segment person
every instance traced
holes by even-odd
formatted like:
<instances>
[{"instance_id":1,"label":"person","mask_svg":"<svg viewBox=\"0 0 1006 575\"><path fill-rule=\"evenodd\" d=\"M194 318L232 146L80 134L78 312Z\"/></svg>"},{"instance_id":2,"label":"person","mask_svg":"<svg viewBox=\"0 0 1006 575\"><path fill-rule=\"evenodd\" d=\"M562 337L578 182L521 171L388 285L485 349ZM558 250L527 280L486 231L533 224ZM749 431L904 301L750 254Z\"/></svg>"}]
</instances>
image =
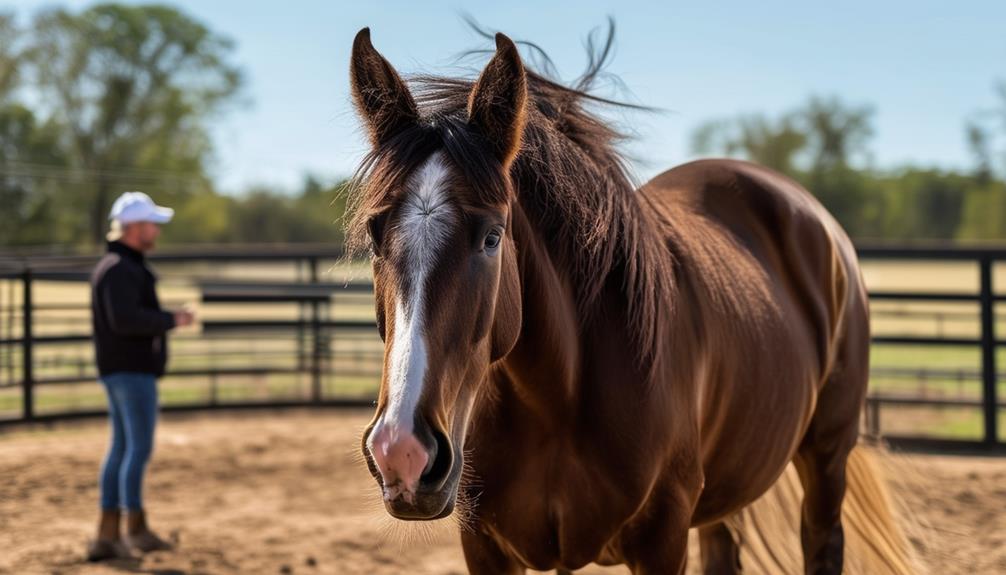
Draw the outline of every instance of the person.
<instances>
[{"instance_id":1,"label":"person","mask_svg":"<svg viewBox=\"0 0 1006 575\"><path fill-rule=\"evenodd\" d=\"M143 476L152 451L158 407L157 378L164 374L167 356L167 331L193 323L194 315L187 310L170 313L161 309L155 289L156 278L145 262L145 254L152 250L160 233L160 225L172 220L173 210L155 205L149 196L140 192L127 192L117 199L111 210L107 252L94 269L91 279L93 328L98 374L107 394L112 436L100 473L100 518L97 536L88 546L88 559L92 561L129 556L132 551L145 552L170 549L171 545L148 528L142 497ZM124 511L126 520L126 535L120 538L120 521Z\"/></svg>"}]
</instances>

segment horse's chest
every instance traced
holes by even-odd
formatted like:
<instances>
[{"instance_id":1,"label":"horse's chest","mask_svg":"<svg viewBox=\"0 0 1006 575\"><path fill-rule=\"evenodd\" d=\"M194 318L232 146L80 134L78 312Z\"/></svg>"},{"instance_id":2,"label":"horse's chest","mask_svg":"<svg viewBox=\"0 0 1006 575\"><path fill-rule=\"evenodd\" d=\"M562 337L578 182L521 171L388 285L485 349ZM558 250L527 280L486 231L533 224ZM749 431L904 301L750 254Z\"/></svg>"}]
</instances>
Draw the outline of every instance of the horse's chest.
<instances>
[{"instance_id":1,"label":"horse's chest","mask_svg":"<svg viewBox=\"0 0 1006 575\"><path fill-rule=\"evenodd\" d=\"M567 448L544 445L510 461L510 469L497 471L496 478L507 475L507 481L487 483L479 501L479 516L490 532L525 564L538 569L548 569L560 564L572 567L595 561L604 554L605 547L639 505L642 492L619 481L600 463Z\"/></svg>"}]
</instances>

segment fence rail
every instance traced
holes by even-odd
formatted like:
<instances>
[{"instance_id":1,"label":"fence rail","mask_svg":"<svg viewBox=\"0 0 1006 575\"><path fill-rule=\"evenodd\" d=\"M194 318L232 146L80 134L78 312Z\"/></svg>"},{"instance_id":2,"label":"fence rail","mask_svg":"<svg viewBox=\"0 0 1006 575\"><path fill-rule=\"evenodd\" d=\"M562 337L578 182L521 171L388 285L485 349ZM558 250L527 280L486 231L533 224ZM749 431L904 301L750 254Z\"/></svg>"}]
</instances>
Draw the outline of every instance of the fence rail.
<instances>
[{"instance_id":1,"label":"fence rail","mask_svg":"<svg viewBox=\"0 0 1006 575\"><path fill-rule=\"evenodd\" d=\"M257 246L220 249L192 249L151 256L155 265L203 264L211 267L236 263L291 264L303 272L297 281L247 280L195 276L193 283L203 303L218 309L254 305L290 304L300 310L297 318L210 319L202 323L201 341L210 342L237 334L268 339L291 333L297 343L295 352L259 353L256 360L290 353L293 364L259 364L173 368L171 378L210 378L213 382L226 377L305 376L309 382L309 393L293 399L223 401L218 396L215 388L206 400L172 407L185 410L222 407L284 407L294 405L357 405L372 402L373 390L365 394L323 390L323 379L345 373L377 378L380 361L379 354L340 350L338 342L358 336L373 337L376 332L371 312L368 318L331 318L338 297L370 295L371 283L320 281L321 262L340 260L341 252L328 246L269 247ZM978 393L948 397L873 390L868 399L865 420L867 432L914 444L927 438L884 434L881 415L889 409L917 407L981 410L981 437L959 443L978 448L1004 448L999 429L999 412L1006 407L998 397L997 351L1006 346L1006 340L996 338L996 307L1006 296L994 290L993 279L996 264L1006 262L1006 248L862 247L858 250L863 262L886 261L919 262L963 262L977 266L978 289L974 291L876 290L870 292L871 301L899 304L970 304L978 307L978 335L928 335L885 333L872 338L875 349L885 346L953 347L978 351L981 360L977 369L931 369L911 367L875 367L873 377L906 380L953 380L965 384L980 383ZM0 350L6 353L7 371L20 370L18 380L7 384L21 389L21 408L16 417L0 418L0 424L79 417L102 412L91 408L40 413L35 390L41 386L93 382L95 374L82 365L74 374L38 375L36 351L53 346L87 343L92 337L82 330L57 333L36 331L52 322L37 315L57 311L86 311L85 305L35 301L36 282L84 282L96 258L92 256L51 256L13 257L0 255L0 281L20 284L20 303L9 307L0 301L0 315L10 326L20 320L20 335L0 334ZM885 309L876 315L891 318L930 318L967 320L969 314L961 312L921 312Z\"/></svg>"}]
</instances>

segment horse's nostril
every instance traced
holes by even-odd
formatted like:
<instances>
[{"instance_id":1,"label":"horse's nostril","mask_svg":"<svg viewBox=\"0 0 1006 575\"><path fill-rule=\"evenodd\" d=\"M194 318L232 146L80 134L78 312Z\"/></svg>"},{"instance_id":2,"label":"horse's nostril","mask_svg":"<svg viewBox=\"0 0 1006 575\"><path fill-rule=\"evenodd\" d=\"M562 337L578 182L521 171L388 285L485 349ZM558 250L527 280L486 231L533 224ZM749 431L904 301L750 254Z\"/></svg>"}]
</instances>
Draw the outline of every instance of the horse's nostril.
<instances>
[{"instance_id":1,"label":"horse's nostril","mask_svg":"<svg viewBox=\"0 0 1006 575\"><path fill-rule=\"evenodd\" d=\"M445 434L438 430L434 429L431 431L435 441L435 447L431 452L432 459L427 469L422 475L421 479L422 483L437 485L437 486L445 480L451 469L453 457L450 441Z\"/></svg>"}]
</instances>

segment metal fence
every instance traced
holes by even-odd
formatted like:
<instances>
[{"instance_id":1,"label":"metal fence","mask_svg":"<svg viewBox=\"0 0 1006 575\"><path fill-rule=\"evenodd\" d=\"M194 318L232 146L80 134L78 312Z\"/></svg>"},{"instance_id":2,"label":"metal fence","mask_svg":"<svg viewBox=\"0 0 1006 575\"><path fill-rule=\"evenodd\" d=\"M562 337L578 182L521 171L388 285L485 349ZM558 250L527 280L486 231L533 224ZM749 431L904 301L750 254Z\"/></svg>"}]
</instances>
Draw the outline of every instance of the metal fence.
<instances>
[{"instance_id":1,"label":"metal fence","mask_svg":"<svg viewBox=\"0 0 1006 575\"><path fill-rule=\"evenodd\" d=\"M977 270L977 289L931 289L925 277L918 278L909 289L889 290L870 289L870 296L874 326L873 350L887 346L907 346L937 349L978 350L979 369L951 370L950 376L959 380L976 381L980 386L978 394L959 393L956 397L929 397L924 394L887 393L872 389L867 401L866 426L871 435L886 435L890 441L906 445L918 444L923 446L974 447L985 449L1000 449L1005 446L1000 425L1006 405L1000 400L1002 375L997 370L998 357L1006 341L996 337L997 323L1003 320L996 307L1006 296L996 291L994 280L998 266L1006 262L1006 248L891 247L863 247L858 249L861 261L868 263L872 261L946 263L964 264ZM967 335L884 333L877 330L878 315L876 309L882 302L959 304L968 307L977 307L977 333ZM980 436L964 440L942 437L901 436L883 433L881 422L883 409L892 407L964 408L980 410ZM918 379L941 375L940 370L924 369L907 369ZM873 362L871 381L884 371Z\"/></svg>"},{"instance_id":2,"label":"metal fence","mask_svg":"<svg viewBox=\"0 0 1006 575\"><path fill-rule=\"evenodd\" d=\"M172 337L173 357L162 391L166 410L260 407L368 405L373 402L381 366L382 349L374 327L371 283L363 265L356 272L339 263L340 251L327 246L243 247L179 251L154 255L150 260L166 279L167 304L196 299L203 308L201 329ZM969 288L966 281L931 287L939 272L914 280L909 268L898 289L871 288L874 323L873 381L864 416L864 432L901 444L993 449L1005 447L999 423L1004 413L996 359L1006 342L996 337L996 305L1006 298L993 290L997 264L1006 263L1006 249L862 247L859 254L866 267L895 263L924 271L954 264L965 279L976 279ZM103 400L91 359L86 280L95 257L0 257L0 348L0 424L56 420L104 413ZM947 413L963 414L929 429L925 420L939 420ZM902 329L911 322L929 324L926 329ZM171 291L183 294L172 302Z\"/></svg>"},{"instance_id":3,"label":"metal fence","mask_svg":"<svg viewBox=\"0 0 1006 575\"><path fill-rule=\"evenodd\" d=\"M166 307L196 301L207 315L197 332L182 332L170 339L173 347L168 374L160 387L167 411L219 408L368 405L373 403L380 367L380 345L374 326L370 279L353 281L331 276L342 254L328 246L266 247L203 250L193 249L153 255L150 259L162 278L160 291ZM0 302L0 424L64 419L104 414L104 401L92 360L87 281L95 256L40 256L27 258L0 257L0 283L6 283ZM337 377L363 379L367 383L343 389L333 383ZM363 311L354 317L332 311L348 305ZM363 343L345 352L345 342ZM78 402L70 390L82 388ZM172 300L172 290L186 294Z\"/></svg>"}]
</instances>

